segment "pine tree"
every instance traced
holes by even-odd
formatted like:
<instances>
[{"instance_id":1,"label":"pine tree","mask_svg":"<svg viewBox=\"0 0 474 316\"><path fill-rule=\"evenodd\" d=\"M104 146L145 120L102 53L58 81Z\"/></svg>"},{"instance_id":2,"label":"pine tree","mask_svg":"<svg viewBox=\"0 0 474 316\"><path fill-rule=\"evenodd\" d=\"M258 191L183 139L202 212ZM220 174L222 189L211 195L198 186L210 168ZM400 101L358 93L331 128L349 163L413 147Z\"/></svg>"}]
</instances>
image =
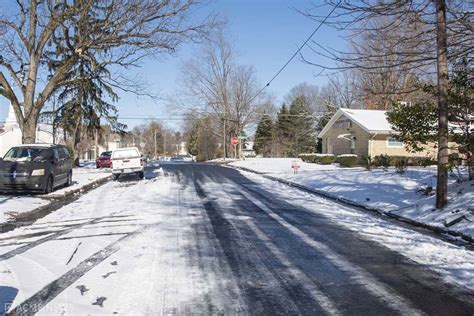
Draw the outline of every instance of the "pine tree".
<instances>
[{"instance_id":1,"label":"pine tree","mask_svg":"<svg viewBox=\"0 0 474 316\"><path fill-rule=\"evenodd\" d=\"M274 129L273 122L270 116L266 114L264 114L259 122L256 130L255 137L254 147L256 154L263 155L264 157L268 157L272 155L273 132Z\"/></svg>"},{"instance_id":2,"label":"pine tree","mask_svg":"<svg viewBox=\"0 0 474 316\"><path fill-rule=\"evenodd\" d=\"M288 156L288 151L290 140L290 130L291 120L285 103L283 103L281 108L277 116L277 120L275 124L275 134L274 136L277 144L277 156Z\"/></svg>"},{"instance_id":3,"label":"pine tree","mask_svg":"<svg viewBox=\"0 0 474 316\"><path fill-rule=\"evenodd\" d=\"M187 142L187 149L189 153L193 156L197 156L198 154L198 144L199 132L199 128L198 123L194 123L189 133L188 139Z\"/></svg>"},{"instance_id":4,"label":"pine tree","mask_svg":"<svg viewBox=\"0 0 474 316\"><path fill-rule=\"evenodd\" d=\"M457 144L457 148L464 157L469 168L470 179L474 178L474 136L473 120L474 106L473 98L474 90L471 79L469 75L472 71L472 67L466 59L455 62L452 66L451 78L448 82L447 100L449 105L448 112L448 116L450 127L448 136L450 140ZM419 152L423 150L425 146L435 143L437 138L437 109L435 104L430 100L419 102L409 106L398 104L393 104L393 110L387 114L388 120L396 133L396 137L404 143L407 149L413 152ZM424 91L436 96L438 92L437 87L429 84L427 84L422 87Z\"/></svg>"},{"instance_id":5,"label":"pine tree","mask_svg":"<svg viewBox=\"0 0 474 316\"><path fill-rule=\"evenodd\" d=\"M307 153L314 152L316 146L315 125L315 121L310 111L308 104L303 96L297 96L290 105L289 114L289 134L290 138L289 155L295 157L302 153Z\"/></svg>"}]
</instances>

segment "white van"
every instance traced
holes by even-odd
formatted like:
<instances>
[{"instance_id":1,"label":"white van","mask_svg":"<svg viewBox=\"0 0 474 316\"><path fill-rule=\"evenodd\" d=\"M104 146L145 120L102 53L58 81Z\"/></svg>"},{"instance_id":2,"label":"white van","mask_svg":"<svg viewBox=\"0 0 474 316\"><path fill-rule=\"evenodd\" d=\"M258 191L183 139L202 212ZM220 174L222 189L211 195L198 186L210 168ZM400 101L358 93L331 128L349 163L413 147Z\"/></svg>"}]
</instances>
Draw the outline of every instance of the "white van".
<instances>
[{"instance_id":1,"label":"white van","mask_svg":"<svg viewBox=\"0 0 474 316\"><path fill-rule=\"evenodd\" d=\"M111 167L114 180L117 180L121 174L129 174L134 173L138 175L140 179L144 179L144 161L137 147L130 147L128 148L122 148L112 151L111 158L112 165Z\"/></svg>"}]
</instances>

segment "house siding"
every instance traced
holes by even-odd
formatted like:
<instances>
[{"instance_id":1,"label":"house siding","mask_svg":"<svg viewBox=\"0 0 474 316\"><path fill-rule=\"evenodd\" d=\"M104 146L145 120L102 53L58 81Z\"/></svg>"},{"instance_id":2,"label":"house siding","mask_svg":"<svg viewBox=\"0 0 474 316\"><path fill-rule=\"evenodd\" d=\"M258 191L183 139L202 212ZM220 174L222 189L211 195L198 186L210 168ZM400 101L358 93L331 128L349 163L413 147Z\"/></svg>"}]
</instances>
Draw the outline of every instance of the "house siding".
<instances>
[{"instance_id":1,"label":"house siding","mask_svg":"<svg viewBox=\"0 0 474 316\"><path fill-rule=\"evenodd\" d=\"M356 154L360 163L364 162L364 157L371 156L373 157L378 155L385 154L392 156L416 156L436 158L436 149L433 144L425 146L426 149L422 152L414 153L409 152L405 147L387 147L387 139L391 137L388 131L383 131L378 134L370 133L365 130L355 123L355 122L351 120L351 125L342 127L337 124L333 124L325 134L322 140L322 152L326 154L332 154L336 155L347 154ZM356 137L355 144L355 148L351 149L350 137ZM348 121L350 119L344 115L342 115L336 122L347 119ZM337 137L344 134L350 134L341 139Z\"/></svg>"},{"instance_id":2,"label":"house siding","mask_svg":"<svg viewBox=\"0 0 474 316\"><path fill-rule=\"evenodd\" d=\"M414 153L410 152L405 147L387 147L387 139L391 137L390 135L384 135L379 135L375 136L372 142L372 156L378 156L376 155L386 154L390 156L409 156L430 157L434 159L437 155L436 148L432 145L428 145L424 146L425 150L418 152Z\"/></svg>"},{"instance_id":3,"label":"house siding","mask_svg":"<svg viewBox=\"0 0 474 316\"><path fill-rule=\"evenodd\" d=\"M356 154L361 161L364 156L368 155L369 140L371 135L360 127L360 126L351 121L350 127L337 127L335 123L327 132L322 139L323 141L323 153L328 153L336 155L347 154ZM355 148L351 150L351 144L350 137L355 136ZM343 138L338 138L338 135L351 134ZM342 115L338 120L348 119L346 116Z\"/></svg>"}]
</instances>

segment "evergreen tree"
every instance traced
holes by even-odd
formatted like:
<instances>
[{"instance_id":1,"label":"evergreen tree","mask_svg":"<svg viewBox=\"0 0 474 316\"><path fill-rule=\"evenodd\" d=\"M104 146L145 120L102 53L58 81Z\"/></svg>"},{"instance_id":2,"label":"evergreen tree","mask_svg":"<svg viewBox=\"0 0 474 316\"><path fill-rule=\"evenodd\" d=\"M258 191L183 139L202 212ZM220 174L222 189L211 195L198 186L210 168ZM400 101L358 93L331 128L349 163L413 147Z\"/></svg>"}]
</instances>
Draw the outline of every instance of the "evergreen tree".
<instances>
[{"instance_id":1,"label":"evergreen tree","mask_svg":"<svg viewBox=\"0 0 474 316\"><path fill-rule=\"evenodd\" d=\"M197 156L198 154L198 139L199 127L197 123L194 123L189 133L189 134L187 142L187 149L189 153L193 156Z\"/></svg>"},{"instance_id":2,"label":"evergreen tree","mask_svg":"<svg viewBox=\"0 0 474 316\"><path fill-rule=\"evenodd\" d=\"M275 134L274 136L276 141L277 149L276 147L277 156L288 156L290 139L290 132L291 120L285 103L283 103L281 108L277 116L277 120L275 124Z\"/></svg>"},{"instance_id":3,"label":"evergreen tree","mask_svg":"<svg viewBox=\"0 0 474 316\"><path fill-rule=\"evenodd\" d=\"M314 152L316 147L315 124L315 120L304 97L302 96L297 96L290 105L289 114L289 135L290 139L289 148L289 155L295 157L302 153L307 153Z\"/></svg>"},{"instance_id":4,"label":"evergreen tree","mask_svg":"<svg viewBox=\"0 0 474 316\"><path fill-rule=\"evenodd\" d=\"M270 116L265 113L258 124L255 135L254 147L256 154L263 155L264 157L268 157L272 155L273 132L274 129L273 122Z\"/></svg>"},{"instance_id":5,"label":"evergreen tree","mask_svg":"<svg viewBox=\"0 0 474 316\"><path fill-rule=\"evenodd\" d=\"M473 157L474 151L474 104L473 100L474 90L472 79L469 74L472 73L472 67L467 60L462 60L456 62L453 66L453 72L449 84L447 97L449 106L448 111L448 116L450 125L449 134L449 139L457 144L459 152L465 156L469 170L470 179L474 179L474 161ZM413 152L418 152L423 150L425 146L436 142L438 129L437 122L437 109L434 103L428 101L407 106L399 104L394 104L391 112L387 113L388 120L392 125L397 137L406 145L407 149ZM423 90L437 96L437 87L431 85L424 85Z\"/></svg>"}]
</instances>

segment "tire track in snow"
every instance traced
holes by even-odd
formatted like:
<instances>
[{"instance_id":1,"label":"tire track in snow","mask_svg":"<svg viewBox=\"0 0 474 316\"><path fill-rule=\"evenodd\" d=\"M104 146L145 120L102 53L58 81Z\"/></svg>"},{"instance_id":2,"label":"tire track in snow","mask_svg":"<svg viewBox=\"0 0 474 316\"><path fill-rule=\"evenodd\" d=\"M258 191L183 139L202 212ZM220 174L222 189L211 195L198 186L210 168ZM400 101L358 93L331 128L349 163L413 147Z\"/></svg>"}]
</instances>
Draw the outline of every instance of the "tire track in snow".
<instances>
[{"instance_id":1,"label":"tire track in snow","mask_svg":"<svg viewBox=\"0 0 474 316\"><path fill-rule=\"evenodd\" d=\"M277 273L282 275L282 280L292 279L299 283L302 287L323 310L323 311L329 315L341 315L335 302L324 293L319 285L311 281L303 271L291 262L290 258L279 249L272 241L267 234L256 225L253 220L246 220L245 223L260 241L262 241L268 249L272 256L278 259L280 262L287 270L280 272L276 269ZM229 192L226 186L221 185L221 189L225 190L229 195L236 194L232 187L232 192ZM241 211L241 207L235 207L241 215L245 216L248 215Z\"/></svg>"},{"instance_id":2,"label":"tire track in snow","mask_svg":"<svg viewBox=\"0 0 474 316\"><path fill-rule=\"evenodd\" d=\"M332 315L342 315L339 311L336 305L318 286L311 282L309 282L308 277L298 268L294 266L286 255L282 253L261 229L251 221L247 221L246 223L249 227L266 245L274 256L280 260L283 265L287 267L287 273L293 276L303 287L312 297L327 314Z\"/></svg>"},{"instance_id":3,"label":"tire track in snow","mask_svg":"<svg viewBox=\"0 0 474 316\"><path fill-rule=\"evenodd\" d=\"M92 218L88 221L70 225L65 225L65 229L58 229L45 237L31 242L26 243L22 246L18 247L0 255L0 262L21 254L38 246L50 241L61 239L61 237L83 227L99 223L103 220L108 220L105 222L118 222L127 221L125 218L135 215L122 214L128 212L128 210L113 212L104 216ZM117 187L121 186L114 183L110 183L100 187L97 189L101 192L98 199L94 200L94 204L93 208L89 213L94 214L103 208L103 203L107 202L107 197L113 189L108 186ZM68 207L71 205L77 204L80 199L87 198L89 192L69 204L64 205L63 207ZM47 229L48 222L41 222L40 225L45 225ZM22 236L13 236L10 238L17 238ZM60 213L61 208L55 211ZM136 185L138 182L132 184ZM34 224L33 226L30 228L34 228ZM81 220L80 218L76 220Z\"/></svg>"},{"instance_id":4,"label":"tire track in snow","mask_svg":"<svg viewBox=\"0 0 474 316\"><path fill-rule=\"evenodd\" d=\"M238 191L250 201L275 220L294 234L300 237L304 242L330 260L336 266L340 269L352 275L351 279L363 287L374 296L378 298L395 311L403 314L416 315L424 315L424 313L416 308L408 301L391 288L381 283L369 273L360 267L353 264L345 258L336 253L324 244L315 240L295 226L289 223L284 219L270 209L267 205L260 201L254 196L246 191L238 187Z\"/></svg>"},{"instance_id":5,"label":"tire track in snow","mask_svg":"<svg viewBox=\"0 0 474 316\"><path fill-rule=\"evenodd\" d=\"M120 249L118 245L126 239L136 234L136 232L126 235L90 256L84 260L75 267L64 274L44 287L32 296L16 306L16 307L7 314L13 316L31 315L37 312L67 288L93 268L109 257L114 253Z\"/></svg>"},{"instance_id":6,"label":"tire track in snow","mask_svg":"<svg viewBox=\"0 0 474 316\"><path fill-rule=\"evenodd\" d=\"M243 294L250 314L296 314L323 313L322 309L317 305L318 311L314 310L315 304L309 304L311 300L308 294L302 292L301 284L290 284L269 261L269 257L274 255L263 249L259 249L249 237L248 232L243 232L225 217L223 208L218 205L213 197L209 196L199 183L195 180L195 185L198 195L203 199L203 203L217 239L221 245L226 259L232 271L234 278ZM304 301L308 304L296 304Z\"/></svg>"},{"instance_id":7,"label":"tire track in snow","mask_svg":"<svg viewBox=\"0 0 474 316\"><path fill-rule=\"evenodd\" d=\"M194 228L194 237L196 241L194 248L189 254L191 262L197 265L198 271L204 282L203 286L208 289L205 297L208 307L207 314L214 314L249 315L250 313L247 308L245 301L232 272L231 268L228 264L223 250L220 245L216 235L214 234L211 221L202 205L202 200L197 194L197 190L191 179L188 187L192 188L191 195L192 206L195 205L195 209L199 210L200 218L193 224Z\"/></svg>"}]
</instances>

